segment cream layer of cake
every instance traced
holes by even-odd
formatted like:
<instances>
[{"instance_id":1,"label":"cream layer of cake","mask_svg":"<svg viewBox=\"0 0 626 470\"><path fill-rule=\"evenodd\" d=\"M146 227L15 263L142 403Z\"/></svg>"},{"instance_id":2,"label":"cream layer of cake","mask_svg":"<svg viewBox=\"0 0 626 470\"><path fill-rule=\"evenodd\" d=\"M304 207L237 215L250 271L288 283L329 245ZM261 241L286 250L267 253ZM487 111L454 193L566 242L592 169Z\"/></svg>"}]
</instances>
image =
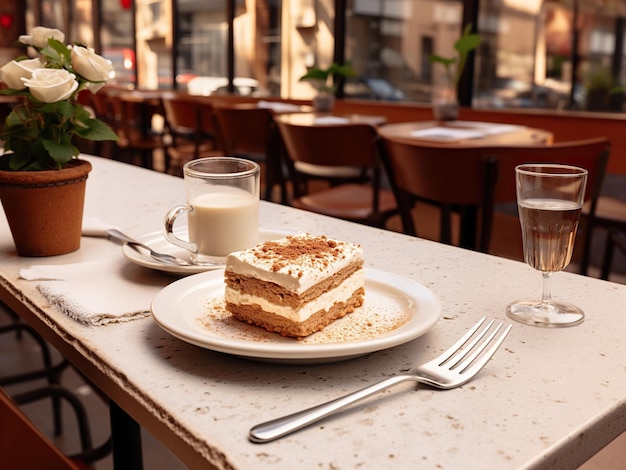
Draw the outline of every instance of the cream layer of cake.
<instances>
[{"instance_id":1,"label":"cream layer of cake","mask_svg":"<svg viewBox=\"0 0 626 470\"><path fill-rule=\"evenodd\" d=\"M265 312L272 313L296 322L303 322L320 310L324 310L337 303L345 302L354 292L363 287L365 279L365 273L362 268L346 279L338 286L322 294L318 297L298 307L277 304L269 301L265 298L259 296L243 293L241 291L226 287L225 296L225 301L228 303L242 305L257 305Z\"/></svg>"},{"instance_id":2,"label":"cream layer of cake","mask_svg":"<svg viewBox=\"0 0 626 470\"><path fill-rule=\"evenodd\" d=\"M238 319L290 336L306 336L350 312L363 303L365 275L362 249L357 245L301 233L278 240L266 242L251 249L233 253L227 257L225 273L226 288L225 293L226 308Z\"/></svg>"}]
</instances>

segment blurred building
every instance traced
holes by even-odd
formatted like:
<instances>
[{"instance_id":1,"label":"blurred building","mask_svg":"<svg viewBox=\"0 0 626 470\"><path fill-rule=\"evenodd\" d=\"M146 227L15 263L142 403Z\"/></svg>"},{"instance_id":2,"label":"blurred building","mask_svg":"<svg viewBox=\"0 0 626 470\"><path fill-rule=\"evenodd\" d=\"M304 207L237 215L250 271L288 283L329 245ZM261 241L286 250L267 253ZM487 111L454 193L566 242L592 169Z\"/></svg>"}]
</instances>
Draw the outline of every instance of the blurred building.
<instances>
[{"instance_id":1,"label":"blurred building","mask_svg":"<svg viewBox=\"0 0 626 470\"><path fill-rule=\"evenodd\" d=\"M5 0L0 1L0 38L3 58L15 56L7 50L20 33L37 24L63 29L71 40L92 45L116 65L118 85L127 87L191 89L195 93L233 93L283 96L287 98L310 98L315 92L309 83L298 81L309 67L350 61L359 76L344 85L343 96L364 99L429 101L431 86L441 80L442 70L427 60L432 53L450 57L464 24L473 22L483 41L462 84L474 107L525 107L622 111L626 73L624 66L624 0L28 0L24 3Z\"/></svg>"}]
</instances>

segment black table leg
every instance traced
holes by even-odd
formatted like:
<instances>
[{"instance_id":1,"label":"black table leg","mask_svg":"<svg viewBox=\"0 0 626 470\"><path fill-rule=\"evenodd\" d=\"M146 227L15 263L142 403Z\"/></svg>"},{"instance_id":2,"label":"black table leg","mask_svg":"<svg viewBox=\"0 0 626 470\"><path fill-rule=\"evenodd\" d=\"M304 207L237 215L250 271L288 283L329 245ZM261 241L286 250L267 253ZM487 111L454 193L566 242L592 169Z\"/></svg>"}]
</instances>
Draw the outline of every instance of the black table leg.
<instances>
[{"instance_id":1,"label":"black table leg","mask_svg":"<svg viewBox=\"0 0 626 470\"><path fill-rule=\"evenodd\" d=\"M113 465L115 470L140 470L143 468L141 435L141 430L139 424L135 421L120 407L111 400L109 405L111 426Z\"/></svg>"}]
</instances>

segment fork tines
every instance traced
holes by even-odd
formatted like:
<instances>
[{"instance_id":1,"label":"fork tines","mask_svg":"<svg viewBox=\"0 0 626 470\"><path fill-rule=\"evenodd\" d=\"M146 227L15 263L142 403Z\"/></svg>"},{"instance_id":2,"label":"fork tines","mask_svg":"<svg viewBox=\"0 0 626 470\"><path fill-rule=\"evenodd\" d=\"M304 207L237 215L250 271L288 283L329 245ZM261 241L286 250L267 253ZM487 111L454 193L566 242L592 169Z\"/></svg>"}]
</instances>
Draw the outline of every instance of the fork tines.
<instances>
[{"instance_id":1,"label":"fork tines","mask_svg":"<svg viewBox=\"0 0 626 470\"><path fill-rule=\"evenodd\" d=\"M493 319L485 326L481 329L487 317L483 317L461 338L452 346L440 356L437 359L439 367L446 365L449 370L453 370L460 374L468 372L475 373L483 367L494 354L506 337L512 327L510 324L505 326L504 322L495 323L495 319ZM497 338L495 336L505 327L501 334Z\"/></svg>"}]
</instances>

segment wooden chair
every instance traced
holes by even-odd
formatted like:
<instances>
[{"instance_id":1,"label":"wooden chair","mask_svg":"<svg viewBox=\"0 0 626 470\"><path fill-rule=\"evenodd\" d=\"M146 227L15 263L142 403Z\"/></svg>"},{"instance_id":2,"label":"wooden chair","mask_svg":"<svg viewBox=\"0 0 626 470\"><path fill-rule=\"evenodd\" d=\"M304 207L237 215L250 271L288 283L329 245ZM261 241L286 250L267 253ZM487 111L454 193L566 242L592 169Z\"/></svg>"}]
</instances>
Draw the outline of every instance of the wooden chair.
<instances>
[{"instance_id":1,"label":"wooden chair","mask_svg":"<svg viewBox=\"0 0 626 470\"><path fill-rule=\"evenodd\" d=\"M417 235L411 208L417 200L436 205L442 209L441 232L441 242L451 243L451 231L450 214L454 210L461 214L460 246L484 252L489 252L495 204L516 203L515 166L524 163L563 163L584 167L589 171L589 175L585 200L590 201L590 213L593 214L601 186L609 153L609 142L605 137L583 141L557 143L550 145L488 147L455 147L418 143L405 139L394 139L384 136L382 143L384 160L398 203L405 234Z\"/></svg>"},{"instance_id":2,"label":"wooden chair","mask_svg":"<svg viewBox=\"0 0 626 470\"><path fill-rule=\"evenodd\" d=\"M140 156L142 166L151 170L154 166L154 154L155 150L163 148L163 132L153 130L151 121L154 114L161 111L155 108L156 104L143 100L138 97L132 97L126 92L119 93L109 93L108 97L112 116L113 128L118 136L116 151L126 153L128 158L122 159L132 162L136 155Z\"/></svg>"},{"instance_id":3,"label":"wooden chair","mask_svg":"<svg viewBox=\"0 0 626 470\"><path fill-rule=\"evenodd\" d=\"M607 245L604 249L612 253L614 241L610 237L611 232L615 238L615 233L622 232L626 232L626 202L612 197L600 195L594 209L587 203L583 208L583 214L585 218L585 231L583 255L580 267L580 273L584 275L588 274L589 267L592 261L591 257L594 237L599 229L607 232ZM601 277L605 280L609 273L604 274L605 269L610 269L611 263L609 263L607 268L603 267ZM607 265L606 254L602 265Z\"/></svg>"},{"instance_id":4,"label":"wooden chair","mask_svg":"<svg viewBox=\"0 0 626 470\"><path fill-rule=\"evenodd\" d=\"M265 165L264 178L264 199L271 200L274 186L279 185L281 192L281 199L283 203L287 200L284 174L280 152L280 142L275 126L272 112L268 109L259 107L251 103L234 103L214 102L214 110L218 136L218 147L225 155L234 155L254 160Z\"/></svg>"},{"instance_id":5,"label":"wooden chair","mask_svg":"<svg viewBox=\"0 0 626 470\"><path fill-rule=\"evenodd\" d=\"M604 280L609 280L616 247L625 257L626 255L626 231L614 228L613 228L608 231L601 269L600 278Z\"/></svg>"},{"instance_id":6,"label":"wooden chair","mask_svg":"<svg viewBox=\"0 0 626 470\"><path fill-rule=\"evenodd\" d=\"M38 469L42 468L54 470L77 470L90 468L88 464L78 458L68 457L57 447L36 427L32 423L19 407L16 402L7 395L4 390L0 389L0 433L2 437L0 441L0 468Z\"/></svg>"},{"instance_id":7,"label":"wooden chair","mask_svg":"<svg viewBox=\"0 0 626 470\"><path fill-rule=\"evenodd\" d=\"M111 437L98 447L93 447L86 410L80 401L73 392L61 386L45 386L10 396L0 387L0 440L0 468L70 468L89 469L94 462L102 459L111 453L112 449ZM37 428L36 428L20 408L31 403L50 398L59 398L72 409L75 415L80 447L70 454L58 448ZM45 461L45 465L38 464ZM46 459L52 459L49 463Z\"/></svg>"},{"instance_id":8,"label":"wooden chair","mask_svg":"<svg viewBox=\"0 0 626 470\"><path fill-rule=\"evenodd\" d=\"M42 366L10 375L4 374L0 378L0 387L4 387L20 385L22 391L13 394L7 406L14 407L18 405L26 405L48 399L52 405L52 432L55 437L63 436L65 428L62 413L63 405L67 405L73 412L76 422L78 434L80 441L80 450L73 454L73 459L79 463L90 463L101 459L111 452L111 443L110 439L97 448L93 446L87 412L82 402L74 392L62 385L61 380L63 372L70 366L69 362L63 358L54 364L49 344L31 327L20 321L19 316L5 305L0 303L0 310L7 314L11 318L11 322L0 327L0 335L16 334L18 341L27 336L38 345L42 356ZM0 435L5 435L7 429L12 429L5 422L3 413L12 411L4 408L0 402ZM1 447L6 441L0 439L0 468L4 468L3 451ZM46 380L46 385L42 386L36 383L42 379ZM25 383L32 383L32 387L26 387ZM18 468L37 468L21 466ZM10 420L20 416L6 418ZM27 446L29 442L24 442L23 446ZM0 395L5 392L0 388ZM37 442L37 435L32 437ZM29 436L23 436L24 440Z\"/></svg>"},{"instance_id":9,"label":"wooden chair","mask_svg":"<svg viewBox=\"0 0 626 470\"><path fill-rule=\"evenodd\" d=\"M166 172L182 175L182 166L188 161L202 157L216 155L216 139L214 131L212 106L208 103L201 103L197 98L173 92L164 92L161 97L165 118L165 123L170 141L165 145L166 157Z\"/></svg>"},{"instance_id":10,"label":"wooden chair","mask_svg":"<svg viewBox=\"0 0 626 470\"><path fill-rule=\"evenodd\" d=\"M394 196L391 191L382 188L383 171L378 154L378 136L374 127L368 124L356 123L325 125L309 125L290 122L287 116L276 116L275 120L280 131L290 163L289 168L294 189L294 197L291 203L295 207L347 220L383 227L391 216L397 214L398 210ZM312 177L326 180L331 184L328 189L312 192L302 183ZM362 182L352 182L355 177Z\"/></svg>"}]
</instances>

